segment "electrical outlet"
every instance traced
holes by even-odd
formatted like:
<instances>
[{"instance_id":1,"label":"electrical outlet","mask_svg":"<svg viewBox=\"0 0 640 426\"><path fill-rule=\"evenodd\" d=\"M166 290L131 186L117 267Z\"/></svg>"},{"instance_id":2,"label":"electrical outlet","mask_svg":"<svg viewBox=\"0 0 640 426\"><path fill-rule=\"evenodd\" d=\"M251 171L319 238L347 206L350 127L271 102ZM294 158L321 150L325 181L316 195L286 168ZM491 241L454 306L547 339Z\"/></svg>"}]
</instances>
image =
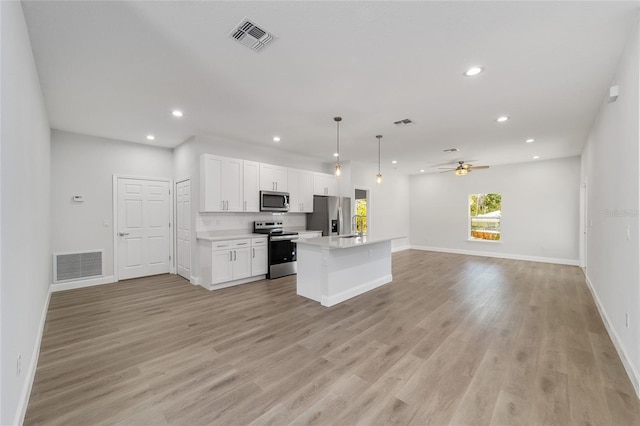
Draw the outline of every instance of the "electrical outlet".
<instances>
[{"instance_id":1,"label":"electrical outlet","mask_svg":"<svg viewBox=\"0 0 640 426\"><path fill-rule=\"evenodd\" d=\"M16 366L16 375L19 376L21 375L21 354L18 354Z\"/></svg>"},{"instance_id":2,"label":"electrical outlet","mask_svg":"<svg viewBox=\"0 0 640 426\"><path fill-rule=\"evenodd\" d=\"M629 314L627 313L625 314L626 328L629 328Z\"/></svg>"}]
</instances>

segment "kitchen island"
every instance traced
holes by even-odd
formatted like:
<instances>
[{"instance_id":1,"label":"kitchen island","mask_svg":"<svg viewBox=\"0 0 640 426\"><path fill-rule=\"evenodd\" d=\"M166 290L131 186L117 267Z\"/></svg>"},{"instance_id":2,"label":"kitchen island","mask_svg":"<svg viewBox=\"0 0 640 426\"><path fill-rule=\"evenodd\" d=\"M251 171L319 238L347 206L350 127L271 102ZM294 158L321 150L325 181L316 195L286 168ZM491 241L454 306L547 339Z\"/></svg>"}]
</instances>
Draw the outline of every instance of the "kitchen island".
<instances>
[{"instance_id":1,"label":"kitchen island","mask_svg":"<svg viewBox=\"0 0 640 426\"><path fill-rule=\"evenodd\" d=\"M371 236L330 236L297 241L297 294L304 297L320 302L323 306L329 307L376 288L392 281L391 240L403 237L383 238L375 238Z\"/></svg>"}]
</instances>

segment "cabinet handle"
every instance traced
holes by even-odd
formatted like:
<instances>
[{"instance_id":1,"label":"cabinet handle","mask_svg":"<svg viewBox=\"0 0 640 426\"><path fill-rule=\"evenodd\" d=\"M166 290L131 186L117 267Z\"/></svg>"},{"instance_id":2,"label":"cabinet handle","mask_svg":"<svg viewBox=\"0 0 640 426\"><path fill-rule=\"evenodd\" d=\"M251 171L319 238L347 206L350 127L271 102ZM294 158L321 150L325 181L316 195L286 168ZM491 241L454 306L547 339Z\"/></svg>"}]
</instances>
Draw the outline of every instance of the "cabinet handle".
<instances>
[{"instance_id":1,"label":"cabinet handle","mask_svg":"<svg viewBox=\"0 0 640 426\"><path fill-rule=\"evenodd\" d=\"M232 251L228 252L230 253L230 261L233 261L233 252Z\"/></svg>"},{"instance_id":2,"label":"cabinet handle","mask_svg":"<svg viewBox=\"0 0 640 426\"><path fill-rule=\"evenodd\" d=\"M234 262L237 258L237 254L235 250L234 249L233 254L234 254L233 258Z\"/></svg>"},{"instance_id":3,"label":"cabinet handle","mask_svg":"<svg viewBox=\"0 0 640 426\"><path fill-rule=\"evenodd\" d=\"M221 210L224 210L225 209L224 205L224 201L221 201Z\"/></svg>"},{"instance_id":4,"label":"cabinet handle","mask_svg":"<svg viewBox=\"0 0 640 426\"><path fill-rule=\"evenodd\" d=\"M248 244L245 242L241 242L243 243L237 243L237 245L244 245Z\"/></svg>"},{"instance_id":5,"label":"cabinet handle","mask_svg":"<svg viewBox=\"0 0 640 426\"><path fill-rule=\"evenodd\" d=\"M244 201L244 209L246 212L247 208L247 201Z\"/></svg>"},{"instance_id":6,"label":"cabinet handle","mask_svg":"<svg viewBox=\"0 0 640 426\"><path fill-rule=\"evenodd\" d=\"M252 257L255 258L255 248L253 248L252 251Z\"/></svg>"}]
</instances>

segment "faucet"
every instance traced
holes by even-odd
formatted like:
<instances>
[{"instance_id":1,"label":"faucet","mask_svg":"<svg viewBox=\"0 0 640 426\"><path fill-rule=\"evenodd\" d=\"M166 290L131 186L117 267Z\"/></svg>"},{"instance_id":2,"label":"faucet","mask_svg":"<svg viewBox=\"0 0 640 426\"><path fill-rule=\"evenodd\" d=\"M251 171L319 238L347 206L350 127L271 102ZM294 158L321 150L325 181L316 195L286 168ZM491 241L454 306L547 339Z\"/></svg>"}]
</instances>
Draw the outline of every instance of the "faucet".
<instances>
[{"instance_id":1,"label":"faucet","mask_svg":"<svg viewBox=\"0 0 640 426\"><path fill-rule=\"evenodd\" d=\"M357 227L357 220L358 218L362 218L366 219L366 216L364 215L357 215L357 214L352 216L351 225L352 229L352 233L356 233ZM364 233L361 229L358 233L357 231L358 236L361 237L365 234Z\"/></svg>"}]
</instances>

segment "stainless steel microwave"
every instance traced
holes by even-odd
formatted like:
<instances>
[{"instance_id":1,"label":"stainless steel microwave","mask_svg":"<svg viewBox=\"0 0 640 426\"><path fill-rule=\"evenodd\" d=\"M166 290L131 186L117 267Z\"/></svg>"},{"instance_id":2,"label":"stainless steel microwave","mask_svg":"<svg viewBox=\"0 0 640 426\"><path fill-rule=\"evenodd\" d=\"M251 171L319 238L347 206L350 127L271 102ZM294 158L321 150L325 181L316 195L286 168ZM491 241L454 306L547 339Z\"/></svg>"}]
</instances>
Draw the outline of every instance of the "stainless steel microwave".
<instances>
[{"instance_id":1,"label":"stainless steel microwave","mask_svg":"<svg viewBox=\"0 0 640 426\"><path fill-rule=\"evenodd\" d=\"M260 191L260 211L275 212L289 212L289 193L284 192L264 191Z\"/></svg>"}]
</instances>

